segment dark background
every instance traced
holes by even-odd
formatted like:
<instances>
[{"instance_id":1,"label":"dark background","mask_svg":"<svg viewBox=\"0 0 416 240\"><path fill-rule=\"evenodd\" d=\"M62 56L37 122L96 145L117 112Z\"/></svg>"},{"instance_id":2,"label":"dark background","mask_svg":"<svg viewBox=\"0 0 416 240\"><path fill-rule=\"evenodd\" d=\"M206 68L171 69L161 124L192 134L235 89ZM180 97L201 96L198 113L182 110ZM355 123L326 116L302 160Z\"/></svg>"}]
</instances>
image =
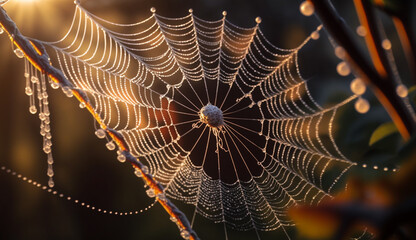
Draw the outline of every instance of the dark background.
<instances>
[{"instance_id":1,"label":"dark background","mask_svg":"<svg viewBox=\"0 0 416 240\"><path fill-rule=\"evenodd\" d=\"M104 140L97 139L94 134L94 121L87 111L79 108L76 98L66 98L60 90L50 90L51 121L56 190L98 208L116 211L134 211L144 208L153 202L144 193L143 182L135 177L130 166L117 162L115 153L106 149ZM159 204L139 216L119 216L107 215L82 207L53 195L0 171L0 239L181 239L176 228ZM259 15L263 20L260 27L272 43L281 48L292 48L298 46L320 23L315 17L305 17L298 12L301 1L285 0L261 0L255 1L243 0L190 0L186 1L170 0L145 1L141 0L87 0L80 3L96 15L119 22L132 22L149 17L151 7L155 7L160 15L171 17L180 17L187 14L189 8L193 8L195 15L205 20L218 20L223 10L228 12L227 18L236 25L250 27L255 25L254 19ZM39 133L39 118L28 113L29 99L24 93L23 60L15 57L8 36L1 34L0 42L0 166L5 166L27 177L46 185L46 156L42 151L42 142ZM368 148L368 141L372 131L381 123L388 121L388 117L376 102L371 94L366 94L373 107L367 115L358 115L350 105L341 110L334 127L341 150L353 161L395 168L390 159L396 148L390 153L378 148ZM336 74L335 66L340 61L334 55L326 34L322 31L320 40L311 42L300 53L301 71L305 79L309 79L312 94L324 107L351 94L347 86L354 76L340 77ZM70 24L75 7L71 0L49 0L26 2L12 0L4 6L24 35L44 40L57 40L64 34ZM214 224L198 216L194 228L202 239L224 239L223 224ZM333 1L354 30L358 24L350 1ZM229 230L229 239L256 239L253 232L241 233ZM261 234L264 239L280 239L279 231ZM175 202L191 219L193 207ZM395 44L398 38L392 35L391 41ZM366 174L375 174L373 170L366 170ZM386 21L389 30L391 22Z\"/></svg>"}]
</instances>

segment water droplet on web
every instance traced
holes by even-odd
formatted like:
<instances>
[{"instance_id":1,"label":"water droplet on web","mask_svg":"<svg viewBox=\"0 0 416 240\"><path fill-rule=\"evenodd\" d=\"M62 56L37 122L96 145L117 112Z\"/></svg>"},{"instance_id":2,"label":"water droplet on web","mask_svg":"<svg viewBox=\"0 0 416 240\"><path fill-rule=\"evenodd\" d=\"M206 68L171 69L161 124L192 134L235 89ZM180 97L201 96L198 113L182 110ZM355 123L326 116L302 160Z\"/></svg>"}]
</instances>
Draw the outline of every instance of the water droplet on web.
<instances>
[{"instance_id":1,"label":"water droplet on web","mask_svg":"<svg viewBox=\"0 0 416 240\"><path fill-rule=\"evenodd\" d=\"M52 89L58 89L59 87L59 83L55 82L52 82L51 85Z\"/></svg>"},{"instance_id":2,"label":"water droplet on web","mask_svg":"<svg viewBox=\"0 0 416 240\"><path fill-rule=\"evenodd\" d=\"M172 216L170 216L170 220L175 223L178 221L177 218L176 218Z\"/></svg>"},{"instance_id":3,"label":"water droplet on web","mask_svg":"<svg viewBox=\"0 0 416 240\"><path fill-rule=\"evenodd\" d=\"M31 78L31 82L34 83L39 83L39 79L35 76L32 76Z\"/></svg>"},{"instance_id":4,"label":"water droplet on web","mask_svg":"<svg viewBox=\"0 0 416 240\"><path fill-rule=\"evenodd\" d=\"M145 174L148 174L149 172L149 168L147 166L143 166L142 168L142 172Z\"/></svg>"},{"instance_id":5,"label":"water droplet on web","mask_svg":"<svg viewBox=\"0 0 416 240\"><path fill-rule=\"evenodd\" d=\"M320 35L318 31L314 31L311 35L311 37L314 41L315 40L319 39Z\"/></svg>"},{"instance_id":6,"label":"water droplet on web","mask_svg":"<svg viewBox=\"0 0 416 240\"><path fill-rule=\"evenodd\" d=\"M364 37L365 37L367 33L367 29L363 26L361 25L357 27L356 31L359 36Z\"/></svg>"},{"instance_id":7,"label":"water droplet on web","mask_svg":"<svg viewBox=\"0 0 416 240\"><path fill-rule=\"evenodd\" d=\"M150 198L154 198L155 196L154 190L152 188L148 188L150 189L146 190L146 193Z\"/></svg>"},{"instance_id":8,"label":"water droplet on web","mask_svg":"<svg viewBox=\"0 0 416 240\"><path fill-rule=\"evenodd\" d=\"M45 146L43 149L43 151L47 154L51 152L51 150L50 146Z\"/></svg>"},{"instance_id":9,"label":"water droplet on web","mask_svg":"<svg viewBox=\"0 0 416 240\"><path fill-rule=\"evenodd\" d=\"M392 46L391 43L392 42L388 39L384 39L382 42L382 47L386 50L390 50Z\"/></svg>"},{"instance_id":10,"label":"water droplet on web","mask_svg":"<svg viewBox=\"0 0 416 240\"><path fill-rule=\"evenodd\" d=\"M29 112L32 114L36 114L37 113L37 109L36 106L32 105L34 106L30 106L29 108Z\"/></svg>"},{"instance_id":11,"label":"water droplet on web","mask_svg":"<svg viewBox=\"0 0 416 240\"><path fill-rule=\"evenodd\" d=\"M335 55L340 59L344 59L345 57L345 51L343 47L339 46L338 45L335 49Z\"/></svg>"},{"instance_id":12,"label":"water droplet on web","mask_svg":"<svg viewBox=\"0 0 416 240\"><path fill-rule=\"evenodd\" d=\"M53 158L51 154L48 155L47 163L49 164L53 164L54 163Z\"/></svg>"},{"instance_id":13,"label":"water droplet on web","mask_svg":"<svg viewBox=\"0 0 416 240\"><path fill-rule=\"evenodd\" d=\"M3 28L0 27L0 33L1 35L4 31Z\"/></svg>"},{"instance_id":14,"label":"water droplet on web","mask_svg":"<svg viewBox=\"0 0 416 240\"><path fill-rule=\"evenodd\" d=\"M73 95L72 91L71 90L68 86L66 86L62 88L62 90L67 97L72 97Z\"/></svg>"},{"instance_id":15,"label":"water droplet on web","mask_svg":"<svg viewBox=\"0 0 416 240\"><path fill-rule=\"evenodd\" d=\"M23 58L24 56L24 55L23 51L18 48L17 47L14 51L14 52L18 58Z\"/></svg>"},{"instance_id":16,"label":"water droplet on web","mask_svg":"<svg viewBox=\"0 0 416 240\"><path fill-rule=\"evenodd\" d=\"M180 232L182 238L186 240L190 239L190 235L188 231L186 230L181 230L181 234Z\"/></svg>"},{"instance_id":17,"label":"water droplet on web","mask_svg":"<svg viewBox=\"0 0 416 240\"><path fill-rule=\"evenodd\" d=\"M80 102L79 107L82 109L86 107L86 106L85 102Z\"/></svg>"},{"instance_id":18,"label":"water droplet on web","mask_svg":"<svg viewBox=\"0 0 416 240\"><path fill-rule=\"evenodd\" d=\"M314 12L314 7L312 3L308 1L305 1L300 4L300 12L305 16L311 16Z\"/></svg>"},{"instance_id":19,"label":"water droplet on web","mask_svg":"<svg viewBox=\"0 0 416 240\"><path fill-rule=\"evenodd\" d=\"M350 74L351 72L349 65L345 62L343 61L338 64L336 69L337 69L338 74L342 76L346 76Z\"/></svg>"},{"instance_id":20,"label":"water droplet on web","mask_svg":"<svg viewBox=\"0 0 416 240\"><path fill-rule=\"evenodd\" d=\"M256 19L255 20L257 24L260 24L262 20L261 17L256 17Z\"/></svg>"},{"instance_id":21,"label":"water droplet on web","mask_svg":"<svg viewBox=\"0 0 416 240\"><path fill-rule=\"evenodd\" d=\"M111 141L107 143L106 146L108 150L113 150L117 147L116 146L113 141Z\"/></svg>"},{"instance_id":22,"label":"water droplet on web","mask_svg":"<svg viewBox=\"0 0 416 240\"><path fill-rule=\"evenodd\" d=\"M31 87L26 87L25 90L25 94L29 96L33 95L33 91Z\"/></svg>"},{"instance_id":23,"label":"water droplet on web","mask_svg":"<svg viewBox=\"0 0 416 240\"><path fill-rule=\"evenodd\" d=\"M157 198L162 201L167 201L167 199L164 193L159 193L158 195L157 193Z\"/></svg>"},{"instance_id":24,"label":"water droplet on web","mask_svg":"<svg viewBox=\"0 0 416 240\"><path fill-rule=\"evenodd\" d=\"M122 163L123 163L127 160L126 159L125 155L121 154L117 156L117 160Z\"/></svg>"},{"instance_id":25,"label":"water droplet on web","mask_svg":"<svg viewBox=\"0 0 416 240\"><path fill-rule=\"evenodd\" d=\"M105 130L104 130L100 128L101 129L98 129L95 131L95 135L99 138L101 139L105 138L106 135Z\"/></svg>"},{"instance_id":26,"label":"water droplet on web","mask_svg":"<svg viewBox=\"0 0 416 240\"><path fill-rule=\"evenodd\" d=\"M134 174L138 177L142 177L142 174L140 170L139 169L135 169Z\"/></svg>"},{"instance_id":27,"label":"water droplet on web","mask_svg":"<svg viewBox=\"0 0 416 240\"><path fill-rule=\"evenodd\" d=\"M54 183L53 179L49 179L48 184L49 187L52 188L54 187Z\"/></svg>"},{"instance_id":28,"label":"water droplet on web","mask_svg":"<svg viewBox=\"0 0 416 240\"><path fill-rule=\"evenodd\" d=\"M47 171L47 175L50 177L54 176L54 172L52 168L53 167L49 167Z\"/></svg>"},{"instance_id":29,"label":"water droplet on web","mask_svg":"<svg viewBox=\"0 0 416 240\"><path fill-rule=\"evenodd\" d=\"M355 107L356 111L362 114L366 113L368 112L370 108L370 104L369 104L368 100L365 99L361 97L359 97L355 103Z\"/></svg>"},{"instance_id":30,"label":"water droplet on web","mask_svg":"<svg viewBox=\"0 0 416 240\"><path fill-rule=\"evenodd\" d=\"M406 86L402 84L401 84L397 86L396 91L397 95L402 98L404 98L408 96L408 90Z\"/></svg>"},{"instance_id":31,"label":"water droplet on web","mask_svg":"<svg viewBox=\"0 0 416 240\"><path fill-rule=\"evenodd\" d=\"M357 95L361 95L365 93L366 89L366 86L364 82L359 78L356 78L351 82L350 87L351 91L355 94Z\"/></svg>"},{"instance_id":32,"label":"water droplet on web","mask_svg":"<svg viewBox=\"0 0 416 240\"><path fill-rule=\"evenodd\" d=\"M39 119L42 121L45 120L45 114L44 113L40 113L39 115Z\"/></svg>"}]
</instances>

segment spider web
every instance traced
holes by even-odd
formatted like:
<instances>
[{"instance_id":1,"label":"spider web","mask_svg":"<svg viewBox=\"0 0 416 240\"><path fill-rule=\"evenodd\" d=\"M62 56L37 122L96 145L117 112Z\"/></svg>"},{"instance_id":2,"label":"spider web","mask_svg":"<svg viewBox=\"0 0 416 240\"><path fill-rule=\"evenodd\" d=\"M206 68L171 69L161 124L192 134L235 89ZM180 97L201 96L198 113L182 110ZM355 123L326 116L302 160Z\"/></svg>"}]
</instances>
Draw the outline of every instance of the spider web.
<instances>
[{"instance_id":1,"label":"spider web","mask_svg":"<svg viewBox=\"0 0 416 240\"><path fill-rule=\"evenodd\" d=\"M148 166L150 172L164 187L167 196L195 206L192 224L197 213L207 218L239 230L269 231L280 228L286 233L285 227L294 225L286 214L287 207L305 202L315 204L330 196L331 191L339 179L354 163L350 161L339 151L332 135L332 125L338 109L351 101L354 96L329 108L323 108L313 99L299 70L298 53L310 40L310 36L296 49L283 49L276 47L267 40L259 27L261 19L256 19L257 25L251 28L244 28L234 25L226 19L226 11L221 19L214 21L206 21L195 16L192 11L182 18L169 18L158 15L152 8L152 15L140 22L129 24L114 23L98 17L77 5L72 24L66 35L61 40L54 42L43 42L47 47L53 62L58 64L65 76L74 86L87 94L94 110L106 125L120 133L126 141L132 154ZM214 105L223 111L224 125L218 128L209 126L200 120L200 110L208 104ZM322 30L320 25L315 32Z\"/></svg>"}]
</instances>

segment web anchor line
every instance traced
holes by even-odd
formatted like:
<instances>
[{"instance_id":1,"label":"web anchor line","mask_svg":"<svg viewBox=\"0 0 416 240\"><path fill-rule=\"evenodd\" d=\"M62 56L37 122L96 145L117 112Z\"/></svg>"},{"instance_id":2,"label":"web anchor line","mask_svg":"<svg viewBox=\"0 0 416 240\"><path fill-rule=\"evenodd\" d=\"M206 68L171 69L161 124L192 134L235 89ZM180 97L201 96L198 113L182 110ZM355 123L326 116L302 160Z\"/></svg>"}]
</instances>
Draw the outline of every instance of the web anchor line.
<instances>
[{"instance_id":1,"label":"web anchor line","mask_svg":"<svg viewBox=\"0 0 416 240\"><path fill-rule=\"evenodd\" d=\"M72 203L91 210L94 211L105 214L123 216L133 215L137 215L151 209L157 201L156 200L147 206L142 209L138 210L125 211L115 210L111 210L100 208L88 203L74 198L68 195L63 194L51 188L33 180L22 175L4 166L3 165L0 169L5 172L27 183L32 185L60 198L65 199L72 202Z\"/></svg>"}]
</instances>

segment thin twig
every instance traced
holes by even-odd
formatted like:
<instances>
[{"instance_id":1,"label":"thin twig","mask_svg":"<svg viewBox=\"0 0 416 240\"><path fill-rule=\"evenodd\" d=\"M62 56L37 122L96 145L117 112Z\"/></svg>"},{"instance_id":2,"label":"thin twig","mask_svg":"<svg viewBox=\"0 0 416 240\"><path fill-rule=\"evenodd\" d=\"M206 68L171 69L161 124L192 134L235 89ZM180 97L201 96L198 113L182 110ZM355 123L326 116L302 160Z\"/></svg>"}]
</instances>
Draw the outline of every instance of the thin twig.
<instances>
[{"instance_id":1,"label":"thin twig","mask_svg":"<svg viewBox=\"0 0 416 240\"><path fill-rule=\"evenodd\" d=\"M181 232L181 235L185 237L189 236L189 239L195 240L199 239L197 235L193 230L187 218L171 201L164 196L164 187L156 181L153 176L143 169L146 166L131 154L125 141L122 135L116 131L106 126L106 124L102 122L99 116L94 110L87 96L82 90L74 89L72 83L68 81L60 70L54 67L53 67L45 50L41 44L34 41L30 41L22 35L14 22L10 18L2 7L0 7L0 27L2 27L9 36L13 44L24 53L25 58L29 60L31 64L44 74L48 75L54 82L58 83L63 87L69 87L74 95L80 102L84 103L87 109L99 124L116 143L122 153L135 169L141 172L142 178L145 182L154 192L157 200L171 217L177 224ZM184 235L182 231L187 231Z\"/></svg>"},{"instance_id":2,"label":"thin twig","mask_svg":"<svg viewBox=\"0 0 416 240\"><path fill-rule=\"evenodd\" d=\"M401 98L397 95L395 90L396 88L394 81L387 77L383 77L378 74L371 65L364 57L365 55L361 52L348 27L332 5L329 0L309 0L314 6L317 14L321 20L325 28L337 42L340 46L344 48L346 52L346 60L354 69L356 74L368 84L372 89L375 95L387 111L397 127L403 138L407 141L416 131L416 125L415 118L406 106Z\"/></svg>"}]
</instances>

